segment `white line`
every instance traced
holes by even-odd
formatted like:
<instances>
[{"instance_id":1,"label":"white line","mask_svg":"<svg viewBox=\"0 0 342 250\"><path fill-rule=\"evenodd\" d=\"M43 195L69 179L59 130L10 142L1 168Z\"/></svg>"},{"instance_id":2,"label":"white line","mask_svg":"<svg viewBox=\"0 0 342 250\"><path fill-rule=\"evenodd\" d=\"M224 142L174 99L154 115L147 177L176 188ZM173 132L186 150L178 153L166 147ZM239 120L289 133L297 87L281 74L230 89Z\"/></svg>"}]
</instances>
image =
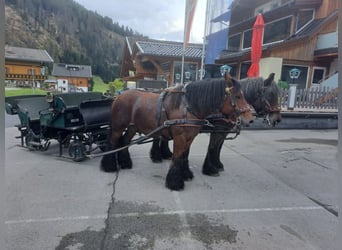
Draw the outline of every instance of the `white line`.
<instances>
[{"instance_id":1,"label":"white line","mask_svg":"<svg viewBox=\"0 0 342 250\"><path fill-rule=\"evenodd\" d=\"M108 216L104 214L103 215L85 216L67 217L57 217L53 218L37 219L32 219L14 220L6 221L5 224L15 224L34 223L55 222L62 221L88 220L97 219L104 219Z\"/></svg>"},{"instance_id":2,"label":"white line","mask_svg":"<svg viewBox=\"0 0 342 250\"><path fill-rule=\"evenodd\" d=\"M244 213L267 212L275 212L298 211L323 210L325 208L318 206L302 206L298 207L289 207L257 208L235 209L206 210L198 210L186 211L181 208L180 210L159 212L149 212L137 213L139 212L131 213L121 213L112 215L111 218L131 217L142 216L170 215L180 215L181 217L182 223L187 224L185 214L202 214L219 213L223 214L234 213ZM86 216L64 217L60 217L40 219L34 219L12 220L6 221L5 224L13 224L36 223L52 222L65 221L88 220L99 219L104 219L108 216L103 214L101 215ZM181 204L179 197L177 199L177 192L172 192L174 193L175 200L178 206Z\"/></svg>"},{"instance_id":3,"label":"white line","mask_svg":"<svg viewBox=\"0 0 342 250\"><path fill-rule=\"evenodd\" d=\"M192 234L190 230L190 227L186 217L186 213L183 207L182 202L177 191L173 191L172 193L176 204L179 210L179 217L182 224L182 228L184 228L185 229L181 230L181 236L186 245L186 249L195 249L193 245L191 244Z\"/></svg>"}]
</instances>

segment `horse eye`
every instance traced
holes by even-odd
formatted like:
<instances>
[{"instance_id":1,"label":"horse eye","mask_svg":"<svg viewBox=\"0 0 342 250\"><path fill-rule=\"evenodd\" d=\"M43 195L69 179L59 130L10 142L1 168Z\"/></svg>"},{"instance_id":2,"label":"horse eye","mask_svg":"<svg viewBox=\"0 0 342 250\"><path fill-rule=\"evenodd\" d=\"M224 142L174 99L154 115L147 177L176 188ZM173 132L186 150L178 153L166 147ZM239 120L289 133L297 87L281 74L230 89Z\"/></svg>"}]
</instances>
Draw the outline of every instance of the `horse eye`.
<instances>
[{"instance_id":1,"label":"horse eye","mask_svg":"<svg viewBox=\"0 0 342 250\"><path fill-rule=\"evenodd\" d=\"M241 99L241 96L236 96L235 95L236 99Z\"/></svg>"}]
</instances>

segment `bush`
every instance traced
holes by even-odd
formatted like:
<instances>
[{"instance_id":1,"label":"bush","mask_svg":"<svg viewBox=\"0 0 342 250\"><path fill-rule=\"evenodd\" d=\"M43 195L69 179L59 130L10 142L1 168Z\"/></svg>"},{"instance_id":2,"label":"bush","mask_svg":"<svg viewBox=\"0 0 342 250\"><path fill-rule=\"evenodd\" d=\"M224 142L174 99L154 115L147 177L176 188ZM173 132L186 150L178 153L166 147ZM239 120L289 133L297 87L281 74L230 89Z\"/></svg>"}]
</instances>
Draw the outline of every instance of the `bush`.
<instances>
[{"instance_id":1,"label":"bush","mask_svg":"<svg viewBox=\"0 0 342 250\"><path fill-rule=\"evenodd\" d=\"M288 89L289 87L288 83L285 81L283 81L279 80L277 84L280 88L284 89Z\"/></svg>"}]
</instances>

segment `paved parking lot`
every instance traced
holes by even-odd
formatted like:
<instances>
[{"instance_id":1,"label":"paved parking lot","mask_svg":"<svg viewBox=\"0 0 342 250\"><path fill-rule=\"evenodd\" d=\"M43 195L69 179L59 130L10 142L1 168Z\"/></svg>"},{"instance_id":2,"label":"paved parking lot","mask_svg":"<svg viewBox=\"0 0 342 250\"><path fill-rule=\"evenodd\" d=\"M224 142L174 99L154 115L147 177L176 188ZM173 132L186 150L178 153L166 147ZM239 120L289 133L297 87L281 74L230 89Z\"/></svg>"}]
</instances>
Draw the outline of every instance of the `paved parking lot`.
<instances>
[{"instance_id":1,"label":"paved parking lot","mask_svg":"<svg viewBox=\"0 0 342 250\"><path fill-rule=\"evenodd\" d=\"M6 224L8 229L7 249L21 250L58 249L240 249L325 249L334 249L337 221L337 164L336 160L337 130L246 130L235 140L226 142L223 148L221 158L225 165L225 170L218 178L201 175L201 165L203 161L208 141L208 134L201 134L195 139L190 154L190 165L195 177L192 181L186 182L185 190L180 192L172 192L165 188L164 183L170 161L157 164L152 164L148 156L149 144L134 146L130 150L133 157L133 169L120 171L118 175L101 172L99 168L99 158L78 163L57 157L58 148L54 143L47 152L32 152L17 146L19 140L14 138L18 133L15 127L6 128L6 151L7 209Z\"/></svg>"}]
</instances>

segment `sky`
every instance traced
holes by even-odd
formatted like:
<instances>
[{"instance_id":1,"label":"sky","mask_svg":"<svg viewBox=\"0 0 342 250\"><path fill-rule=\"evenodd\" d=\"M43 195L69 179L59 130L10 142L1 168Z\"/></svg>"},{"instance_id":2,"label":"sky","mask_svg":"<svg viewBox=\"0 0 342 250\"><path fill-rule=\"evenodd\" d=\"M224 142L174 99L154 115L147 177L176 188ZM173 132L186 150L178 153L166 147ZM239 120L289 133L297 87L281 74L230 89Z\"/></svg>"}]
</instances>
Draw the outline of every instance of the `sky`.
<instances>
[{"instance_id":1,"label":"sky","mask_svg":"<svg viewBox=\"0 0 342 250\"><path fill-rule=\"evenodd\" d=\"M171 1L159 0L80 0L74 0L89 10L96 11L98 14L112 18L113 22L117 22L121 25L127 26L138 33L145 35L152 39L176 41L183 41L184 29L185 0L173 0ZM198 0L190 36L190 43L203 43L205 19L206 0Z\"/></svg>"}]
</instances>

